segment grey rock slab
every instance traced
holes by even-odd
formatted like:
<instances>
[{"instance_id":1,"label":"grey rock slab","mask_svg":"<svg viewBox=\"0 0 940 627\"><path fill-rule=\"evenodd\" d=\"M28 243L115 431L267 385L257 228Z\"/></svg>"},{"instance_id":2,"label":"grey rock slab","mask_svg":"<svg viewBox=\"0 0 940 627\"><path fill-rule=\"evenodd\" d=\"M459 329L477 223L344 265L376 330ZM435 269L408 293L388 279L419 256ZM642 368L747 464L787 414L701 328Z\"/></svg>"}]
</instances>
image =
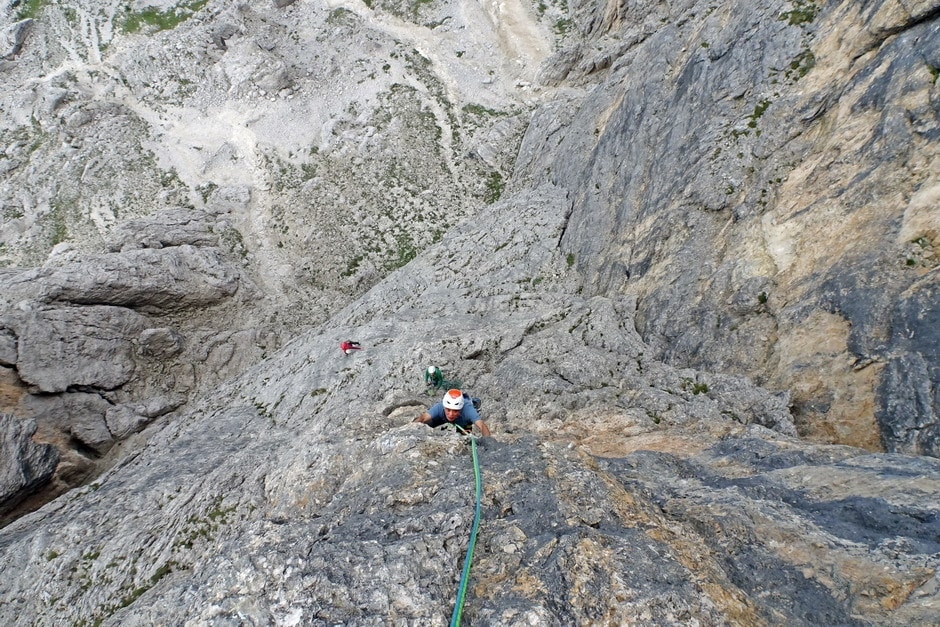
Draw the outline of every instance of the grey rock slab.
<instances>
[{"instance_id":1,"label":"grey rock slab","mask_svg":"<svg viewBox=\"0 0 940 627\"><path fill-rule=\"evenodd\" d=\"M105 420L108 430L115 439L120 440L142 429L156 418L164 415L180 407L184 402L183 398L155 397L138 403L123 403L106 408Z\"/></svg>"},{"instance_id":2,"label":"grey rock slab","mask_svg":"<svg viewBox=\"0 0 940 627\"><path fill-rule=\"evenodd\" d=\"M133 219L122 223L109 233L107 245L109 251L113 252L146 248L160 248L185 245L198 246L219 246L219 235L212 232L212 225L207 212L181 208L164 210L146 218Z\"/></svg>"},{"instance_id":3,"label":"grey rock slab","mask_svg":"<svg viewBox=\"0 0 940 627\"><path fill-rule=\"evenodd\" d=\"M169 358L177 355L183 350L184 339L182 335L176 330L166 327L161 327L157 328L148 328L141 332L139 339L140 351L142 355L164 358Z\"/></svg>"},{"instance_id":4,"label":"grey rock slab","mask_svg":"<svg viewBox=\"0 0 940 627\"><path fill-rule=\"evenodd\" d=\"M72 438L80 447L86 447L92 456L99 456L107 452L114 443L115 437L109 429L106 420L106 415L113 405L98 394L82 392L71 392L62 394L28 395L21 402L23 409L43 430L47 437L57 437L61 441L71 443Z\"/></svg>"},{"instance_id":5,"label":"grey rock slab","mask_svg":"<svg viewBox=\"0 0 940 627\"><path fill-rule=\"evenodd\" d=\"M0 328L0 365L7 366L15 366L17 359L17 343L16 338L9 329Z\"/></svg>"},{"instance_id":6,"label":"grey rock slab","mask_svg":"<svg viewBox=\"0 0 940 627\"><path fill-rule=\"evenodd\" d=\"M55 447L50 444L37 443L32 438L38 427L33 420L22 420L11 415L0 412L0 514L5 513L51 478L59 461L59 456Z\"/></svg>"},{"instance_id":7,"label":"grey rock slab","mask_svg":"<svg viewBox=\"0 0 940 627\"><path fill-rule=\"evenodd\" d=\"M129 309L121 307L99 306L78 307L72 306L53 307L38 305L29 310L18 310L6 315L4 321L17 336L17 355L16 366L20 378L43 392L63 392L71 386L88 386L106 389L114 389L128 382L135 373L137 349L135 345L139 336L149 325L145 317Z\"/></svg>"},{"instance_id":8,"label":"grey rock slab","mask_svg":"<svg viewBox=\"0 0 940 627\"><path fill-rule=\"evenodd\" d=\"M146 445L86 488L74 491L0 530L0 574L4 581L0 620L21 625L37 619L126 622L326 622L361 624L390 619L444 625L449 614L474 513L473 471L466 439L410 422L424 407L415 402L428 361L435 360L484 399L483 412L499 444L480 447L484 517L465 614L472 623L509 625L520 619L541 624L770 622L782 616L795 622L849 624L861 619L891 620L886 607L906 601L897 591L922 588L936 565L935 539L910 521L935 517L934 503L893 496L883 471L906 481L904 492L935 489L940 469L903 455L874 459L859 449L808 445L789 435L785 400L741 378L673 367L652 359L633 325L635 299L580 295L566 288L572 277L565 256L550 246L564 228L568 204L557 188L508 196L472 224L463 225L333 318L328 325L302 335L153 433ZM345 357L337 346L353 335L363 350ZM928 610L905 605L915 623ZM69 572L87 572L95 584L88 586ZM779 432L758 425L768 415ZM885 522L898 520L899 541ZM118 602L143 589L127 608ZM877 505L875 518L864 517L867 505ZM43 593L64 600L48 606Z\"/></svg>"},{"instance_id":9,"label":"grey rock slab","mask_svg":"<svg viewBox=\"0 0 940 627\"><path fill-rule=\"evenodd\" d=\"M181 245L162 249L145 249L91 256L76 263L67 263L50 271L43 281L43 301L124 306L147 312L163 312L204 306L220 302L234 294L239 286L239 272L225 262L217 249Z\"/></svg>"},{"instance_id":10,"label":"grey rock slab","mask_svg":"<svg viewBox=\"0 0 940 627\"><path fill-rule=\"evenodd\" d=\"M33 19L25 19L14 23L4 28L0 35L0 57L4 60L12 60L19 53L33 23Z\"/></svg>"}]
</instances>

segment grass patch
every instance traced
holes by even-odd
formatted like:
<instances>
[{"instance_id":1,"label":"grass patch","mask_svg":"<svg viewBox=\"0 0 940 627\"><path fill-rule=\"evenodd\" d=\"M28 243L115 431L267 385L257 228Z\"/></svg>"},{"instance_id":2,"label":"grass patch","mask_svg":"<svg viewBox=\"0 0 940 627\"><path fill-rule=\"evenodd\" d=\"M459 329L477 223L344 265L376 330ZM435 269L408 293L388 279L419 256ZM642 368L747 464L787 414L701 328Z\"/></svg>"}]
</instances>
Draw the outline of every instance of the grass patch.
<instances>
[{"instance_id":1,"label":"grass patch","mask_svg":"<svg viewBox=\"0 0 940 627\"><path fill-rule=\"evenodd\" d=\"M757 121L764 113L771 103L771 101L766 99L759 102L755 107L754 111L748 117L749 120L747 124L749 128L757 128Z\"/></svg>"},{"instance_id":2,"label":"grass patch","mask_svg":"<svg viewBox=\"0 0 940 627\"><path fill-rule=\"evenodd\" d=\"M812 0L795 0L794 4L794 8L781 14L780 19L787 21L789 25L798 26L813 22L819 11L819 7L816 6Z\"/></svg>"},{"instance_id":3,"label":"grass patch","mask_svg":"<svg viewBox=\"0 0 940 627\"><path fill-rule=\"evenodd\" d=\"M500 173L494 171L487 177L485 185L485 190L483 199L486 204L491 204L499 200L505 187L505 184Z\"/></svg>"},{"instance_id":4,"label":"grass patch","mask_svg":"<svg viewBox=\"0 0 940 627\"><path fill-rule=\"evenodd\" d=\"M465 113L482 117L489 116L494 117L502 115L501 112L488 108L478 104L471 103L464 106L462 109Z\"/></svg>"},{"instance_id":5,"label":"grass patch","mask_svg":"<svg viewBox=\"0 0 940 627\"><path fill-rule=\"evenodd\" d=\"M45 5L48 4L48 0L27 0L21 3L16 15L16 20L35 19L40 15Z\"/></svg>"},{"instance_id":6,"label":"grass patch","mask_svg":"<svg viewBox=\"0 0 940 627\"><path fill-rule=\"evenodd\" d=\"M417 256L417 250L409 234L405 234L397 239L397 246L395 255L385 266L388 271L397 269L404 266Z\"/></svg>"},{"instance_id":7,"label":"grass patch","mask_svg":"<svg viewBox=\"0 0 940 627\"><path fill-rule=\"evenodd\" d=\"M129 12L120 20L119 28L123 34L136 33L145 29L156 32L173 29L181 23L188 19L206 5L209 0L191 0L180 5L164 11L151 7L138 12Z\"/></svg>"},{"instance_id":8,"label":"grass patch","mask_svg":"<svg viewBox=\"0 0 940 627\"><path fill-rule=\"evenodd\" d=\"M564 35L572 29L574 24L572 19L564 18L555 21L553 25L553 29L557 35Z\"/></svg>"},{"instance_id":9,"label":"grass patch","mask_svg":"<svg viewBox=\"0 0 940 627\"><path fill-rule=\"evenodd\" d=\"M784 72L787 79L797 80L807 74L815 65L815 55L807 48L802 51L790 64L788 69Z\"/></svg>"}]
</instances>

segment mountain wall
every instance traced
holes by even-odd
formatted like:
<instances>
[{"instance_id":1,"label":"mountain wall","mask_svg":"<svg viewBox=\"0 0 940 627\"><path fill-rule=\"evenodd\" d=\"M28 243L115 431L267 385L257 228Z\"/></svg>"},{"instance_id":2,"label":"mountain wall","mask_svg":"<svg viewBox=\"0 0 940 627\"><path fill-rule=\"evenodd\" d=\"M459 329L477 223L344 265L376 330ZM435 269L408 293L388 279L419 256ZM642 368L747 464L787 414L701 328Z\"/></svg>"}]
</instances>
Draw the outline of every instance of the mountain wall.
<instances>
[{"instance_id":1,"label":"mountain wall","mask_svg":"<svg viewBox=\"0 0 940 627\"><path fill-rule=\"evenodd\" d=\"M4 528L0 529L0 619L5 624L447 624L475 510L468 440L411 422L440 394L421 385L429 363L480 397L493 437L477 440L483 483L482 522L464 615L469 624L930 625L940 616L937 426L937 149L940 22L936 3L634 4L387 2L324 5L312 2L70 3L7 5L2 95L0 361ZM348 338L364 349L346 356L337 347Z\"/></svg>"}]
</instances>

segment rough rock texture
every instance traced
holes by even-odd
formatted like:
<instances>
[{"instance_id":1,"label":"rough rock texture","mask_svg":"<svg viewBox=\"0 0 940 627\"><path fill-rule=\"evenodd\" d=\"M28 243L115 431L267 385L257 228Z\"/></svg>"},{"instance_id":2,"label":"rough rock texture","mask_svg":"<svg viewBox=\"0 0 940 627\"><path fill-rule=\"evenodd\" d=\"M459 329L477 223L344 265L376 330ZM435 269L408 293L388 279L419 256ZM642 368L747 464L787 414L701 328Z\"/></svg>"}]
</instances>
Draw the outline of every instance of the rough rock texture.
<instances>
[{"instance_id":1,"label":"rough rock texture","mask_svg":"<svg viewBox=\"0 0 940 627\"><path fill-rule=\"evenodd\" d=\"M48 444L38 444L31 439L37 428L35 422L27 420L21 420L9 414L0 413L0 488L0 515L5 514L22 500L35 492L37 487L41 486L52 477L59 459L56 448Z\"/></svg>"},{"instance_id":2,"label":"rough rock texture","mask_svg":"<svg viewBox=\"0 0 940 627\"><path fill-rule=\"evenodd\" d=\"M938 371L916 365L936 363L937 311L938 163L937 56L940 44L935 1L908 8L896 3L843 4L779 3L757 14L750 3L619 6L599 24L600 7L588 1L577 10L579 26L593 44L565 52L566 77L585 87L537 113L522 146L514 185L547 179L568 189L572 197L571 223L560 243L586 275L589 293L625 291L638 296L638 329L657 354L672 363L747 374L773 388L790 390L799 431L810 438L922 454L937 455ZM931 392L911 396L911 387Z\"/></svg>"},{"instance_id":3,"label":"rough rock texture","mask_svg":"<svg viewBox=\"0 0 940 627\"><path fill-rule=\"evenodd\" d=\"M928 624L937 611L938 505L940 462L932 458L868 453L851 447L807 444L794 437L785 400L736 377L674 368L653 359L631 323L634 301L573 295L565 288L576 275L554 244L566 224L567 201L556 189L511 198L445 236L442 242L350 305L321 330L298 338L274 356L225 386L201 407L153 433L144 447L95 481L10 524L0 532L3 582L0 619L15 624L100 621L104 624L227 622L313 624L448 623L473 512L472 470L466 439L410 422L433 400L420 390L422 367L434 356L448 355L444 370L484 397L485 416L497 436L479 442L484 488L483 517L465 615L469 622L499 625L629 623L672 624ZM335 346L350 333L362 341L363 351L345 357ZM502 218L508 210L519 219L511 226Z\"/></svg>"},{"instance_id":4,"label":"rough rock texture","mask_svg":"<svg viewBox=\"0 0 940 627\"><path fill-rule=\"evenodd\" d=\"M438 396L420 386L429 363L479 397L495 437L478 441L484 480L483 520L464 616L472 624L931 625L940 617L937 310L939 12L937 2L608 3L308 2L81 3L4 4L5 57L0 66L0 409L16 416L0 433L36 451L57 447L60 461L46 491L16 505L0 523L0 624L448 624L473 513L472 475L466 439L411 423ZM346 338L360 341L364 350L345 356L337 347Z\"/></svg>"},{"instance_id":5,"label":"rough rock texture","mask_svg":"<svg viewBox=\"0 0 940 627\"><path fill-rule=\"evenodd\" d=\"M128 309L107 306L50 308L39 306L27 311L19 311L3 319L2 323L16 335L18 354L15 363L19 377L42 392L62 392L73 386L88 386L106 389L114 389L128 382L134 374L135 368L133 340L147 327L145 318Z\"/></svg>"}]
</instances>

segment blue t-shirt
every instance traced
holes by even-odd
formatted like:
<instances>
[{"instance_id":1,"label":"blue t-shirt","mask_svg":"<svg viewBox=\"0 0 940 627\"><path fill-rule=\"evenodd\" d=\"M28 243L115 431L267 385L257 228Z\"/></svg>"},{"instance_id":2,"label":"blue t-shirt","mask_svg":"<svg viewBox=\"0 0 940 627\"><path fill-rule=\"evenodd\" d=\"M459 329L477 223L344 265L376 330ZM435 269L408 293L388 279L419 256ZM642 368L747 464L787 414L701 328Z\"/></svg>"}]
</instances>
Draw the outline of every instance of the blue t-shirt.
<instances>
[{"instance_id":1,"label":"blue t-shirt","mask_svg":"<svg viewBox=\"0 0 940 627\"><path fill-rule=\"evenodd\" d=\"M470 402L466 401L462 409L459 417L452 422L447 420L442 402L438 402L428 410L431 420L427 423L430 427L435 428L447 424L454 424L463 431L467 432L471 431L472 424L480 419L479 414Z\"/></svg>"}]
</instances>

